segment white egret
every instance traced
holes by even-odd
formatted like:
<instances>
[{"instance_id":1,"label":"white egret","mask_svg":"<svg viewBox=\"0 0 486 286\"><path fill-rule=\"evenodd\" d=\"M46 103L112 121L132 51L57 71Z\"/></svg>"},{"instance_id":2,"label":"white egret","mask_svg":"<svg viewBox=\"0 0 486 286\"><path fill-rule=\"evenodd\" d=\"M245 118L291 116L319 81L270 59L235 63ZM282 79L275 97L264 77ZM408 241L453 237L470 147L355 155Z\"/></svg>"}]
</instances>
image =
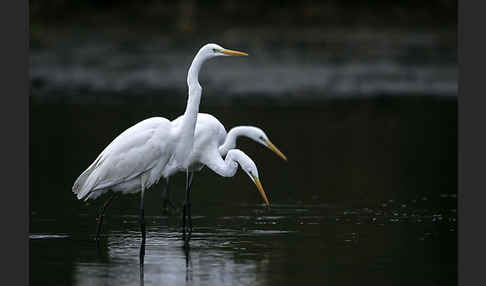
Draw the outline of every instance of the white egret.
<instances>
[{"instance_id":1,"label":"white egret","mask_svg":"<svg viewBox=\"0 0 486 286\"><path fill-rule=\"evenodd\" d=\"M194 150L196 150L196 154L190 156L189 161L193 162L191 170L189 185L192 183L192 179L194 176L193 172L202 170L205 162L200 162L197 154L199 146L203 145L198 142L208 142L210 147L206 147L205 149L212 148L216 145L219 153L221 157L226 156L230 150L235 148L238 137L247 137L252 140L265 146L274 152L285 161L287 160L286 156L271 142L265 132L260 128L253 126L241 126L233 127L227 134L224 127L218 119L209 114L199 112L196 125ZM165 205L169 204L174 208L170 199L169 188L170 176L166 176L165 187L162 195ZM180 124L182 117L179 117L172 122ZM215 141L213 142L209 143L209 141Z\"/></svg>"},{"instance_id":2,"label":"white egret","mask_svg":"<svg viewBox=\"0 0 486 286\"><path fill-rule=\"evenodd\" d=\"M225 156L230 149L234 149L236 146L236 142L239 137L246 137L256 142L261 144L274 152L281 158L286 161L288 161L286 157L269 139L265 132L261 129L257 127L253 126L238 126L233 128L228 132L223 144L218 148L221 155Z\"/></svg>"},{"instance_id":3,"label":"white egret","mask_svg":"<svg viewBox=\"0 0 486 286\"><path fill-rule=\"evenodd\" d=\"M165 186L166 192L168 192L169 180L170 176L179 171L189 171L189 176L186 176L186 191L183 208L183 227L185 227L186 214L189 221L189 229L192 228L190 204L190 187L193 175L193 172L199 171L205 166L221 176L226 177L233 177L239 164L257 186L259 191L267 206L270 206L259 180L257 168L251 159L241 151L233 148L236 146L236 139L240 136L247 136L269 148L286 160L286 157L270 141L264 132L260 129L255 127L245 126L238 127L233 129L228 134L220 121L210 114L203 113L199 113L197 119L195 132L193 149L187 161L189 168L175 164L170 166L164 170ZM183 117L179 117L172 122L176 125L182 124ZM226 159L222 159L226 154Z\"/></svg>"},{"instance_id":4,"label":"white egret","mask_svg":"<svg viewBox=\"0 0 486 286\"><path fill-rule=\"evenodd\" d=\"M174 164L186 169L189 167L187 160L193 148L194 134L201 96L202 89L198 81L198 75L202 65L208 59L219 56L247 56L246 53L224 49L220 46L215 44L207 44L200 49L193 60L188 72L187 80L188 90L188 99L186 109L180 124L174 124L170 121L161 117L154 117L142 121L124 131L107 146L96 159L77 179L72 188L78 199L93 199L110 190L122 193L134 193L141 192L140 221L142 236L142 246L140 252L140 262L143 263L145 239L144 204L144 191L158 181L167 167Z\"/></svg>"},{"instance_id":5,"label":"white egret","mask_svg":"<svg viewBox=\"0 0 486 286\"><path fill-rule=\"evenodd\" d=\"M184 235L186 228L186 217L188 218L190 231L192 229L190 195L190 188L193 172L199 171L205 166L221 176L226 177L232 177L236 173L238 164L256 185L266 205L270 206L260 181L257 168L253 161L243 151L236 149L227 150L237 144L230 143L224 145L225 139L231 141L236 141L237 137L244 133L258 142L262 141L263 143L285 159L286 158L270 141L266 135L261 129L254 127L248 127L233 129L233 132L227 134L223 125L212 115L199 112L196 125L193 148L187 160L188 164L187 168L173 161L167 165L163 172L162 177L165 183L165 190L168 191L169 177L180 171L190 172L186 178L186 190L182 215L183 229ZM183 118L180 117L171 122L174 126L178 126L183 123ZM103 208L103 212L105 211L107 204ZM111 202L112 196L107 202ZM222 158L226 155L225 159Z\"/></svg>"}]
</instances>

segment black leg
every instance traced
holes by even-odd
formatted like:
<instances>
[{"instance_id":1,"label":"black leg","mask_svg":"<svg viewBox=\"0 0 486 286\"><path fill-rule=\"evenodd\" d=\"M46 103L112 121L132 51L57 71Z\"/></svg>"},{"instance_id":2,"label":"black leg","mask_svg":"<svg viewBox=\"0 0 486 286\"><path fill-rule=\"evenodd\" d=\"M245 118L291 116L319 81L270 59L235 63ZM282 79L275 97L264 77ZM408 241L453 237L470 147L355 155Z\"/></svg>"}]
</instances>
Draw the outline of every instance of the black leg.
<instances>
[{"instance_id":1,"label":"black leg","mask_svg":"<svg viewBox=\"0 0 486 286\"><path fill-rule=\"evenodd\" d=\"M174 204L172 202L170 196L169 181L170 183L169 178L168 178L164 180L164 188L162 193L163 207L163 213L165 214L169 214L169 206L172 210L176 210L176 208Z\"/></svg>"},{"instance_id":2,"label":"black leg","mask_svg":"<svg viewBox=\"0 0 486 286\"><path fill-rule=\"evenodd\" d=\"M188 281L192 281L192 272L191 265L190 248L189 242L188 240L184 240L184 246L183 246L186 262L186 282Z\"/></svg>"},{"instance_id":3,"label":"black leg","mask_svg":"<svg viewBox=\"0 0 486 286\"><path fill-rule=\"evenodd\" d=\"M144 190L142 185L141 197L140 212L140 224L141 228L142 240L140 250L140 254L139 256L140 260L140 264L143 270L144 259L145 251L145 246L146 234L145 229L144 210Z\"/></svg>"},{"instance_id":4,"label":"black leg","mask_svg":"<svg viewBox=\"0 0 486 286\"><path fill-rule=\"evenodd\" d=\"M188 212L189 230L189 234L193 233L192 232L192 219L191 208L191 204L189 198L189 193L188 196ZM194 173L192 172L190 172L189 183L189 192L190 192L192 184Z\"/></svg>"},{"instance_id":5,"label":"black leg","mask_svg":"<svg viewBox=\"0 0 486 286\"><path fill-rule=\"evenodd\" d=\"M185 240L186 223L186 219L187 203L187 190L188 192L187 185L187 170L186 172L186 190L185 197L183 205L182 220L182 226L183 236Z\"/></svg>"},{"instance_id":6,"label":"black leg","mask_svg":"<svg viewBox=\"0 0 486 286\"><path fill-rule=\"evenodd\" d=\"M189 233L193 232L192 231L191 211L190 196L190 183L192 179L192 175L193 173L187 170L186 173L186 187L185 198L183 208L182 225L183 223L183 235L185 238L185 233L187 225L186 224L186 215L189 223Z\"/></svg>"},{"instance_id":7,"label":"black leg","mask_svg":"<svg viewBox=\"0 0 486 286\"><path fill-rule=\"evenodd\" d=\"M96 236L96 240L99 241L100 239L100 235L103 222L104 216L106 210L109 206L117 194L115 193L113 193L105 203L99 212L97 220L98 220L97 227Z\"/></svg>"}]
</instances>

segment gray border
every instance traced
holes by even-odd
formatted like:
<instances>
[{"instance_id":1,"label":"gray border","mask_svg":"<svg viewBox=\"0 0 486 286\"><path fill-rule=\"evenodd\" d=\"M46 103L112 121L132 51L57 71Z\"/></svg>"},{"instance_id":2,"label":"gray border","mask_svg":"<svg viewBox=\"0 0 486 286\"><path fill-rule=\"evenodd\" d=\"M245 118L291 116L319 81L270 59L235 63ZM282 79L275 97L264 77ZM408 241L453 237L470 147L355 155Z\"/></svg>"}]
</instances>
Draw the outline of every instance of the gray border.
<instances>
[{"instance_id":1,"label":"gray border","mask_svg":"<svg viewBox=\"0 0 486 286\"><path fill-rule=\"evenodd\" d=\"M459 207L458 218L458 279L459 285L485 285L484 266L486 233L483 220L486 201L485 180L486 148L486 138L484 127L486 110L485 77L485 61L486 41L484 35L485 16L484 18L485 3L481 1L461 1L458 6L459 19L458 28L459 89L458 120L459 126L458 133L458 172L459 196L458 203Z\"/></svg>"},{"instance_id":2,"label":"gray border","mask_svg":"<svg viewBox=\"0 0 486 286\"><path fill-rule=\"evenodd\" d=\"M2 1L0 5L0 17L1 21L0 32L3 38L0 45L1 51L0 56L2 109L0 113L2 154L2 203L0 211L1 224L4 228L1 238L2 251L1 284L6 285L28 285L29 279L29 242L28 238L29 226L29 170L28 166L29 154L28 138L29 134L29 72L28 1Z\"/></svg>"}]
</instances>

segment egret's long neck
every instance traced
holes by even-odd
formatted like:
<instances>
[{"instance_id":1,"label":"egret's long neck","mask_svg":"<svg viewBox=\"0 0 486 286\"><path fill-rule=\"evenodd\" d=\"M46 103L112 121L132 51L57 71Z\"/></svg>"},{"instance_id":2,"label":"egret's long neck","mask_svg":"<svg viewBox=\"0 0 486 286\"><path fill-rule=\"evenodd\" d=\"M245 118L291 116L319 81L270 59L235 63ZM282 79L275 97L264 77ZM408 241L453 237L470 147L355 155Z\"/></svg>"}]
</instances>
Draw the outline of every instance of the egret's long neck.
<instances>
[{"instance_id":1,"label":"egret's long neck","mask_svg":"<svg viewBox=\"0 0 486 286\"><path fill-rule=\"evenodd\" d=\"M211 158L205 162L204 163L207 167L219 175L225 177L232 177L234 176L236 172L238 167L237 158L235 158L234 153L235 152L229 152L224 161L221 156L219 154L215 154L209 157Z\"/></svg>"},{"instance_id":2,"label":"egret's long neck","mask_svg":"<svg viewBox=\"0 0 486 286\"><path fill-rule=\"evenodd\" d=\"M235 148L236 144L237 138L241 136L245 136L247 127L243 126L239 126L233 128L228 132L224 142L218 149L219 149L219 153L223 156L225 156L230 150Z\"/></svg>"},{"instance_id":3,"label":"egret's long neck","mask_svg":"<svg viewBox=\"0 0 486 286\"><path fill-rule=\"evenodd\" d=\"M205 60L200 51L194 58L189 69L187 79L187 83L190 88L193 84L194 85L200 86L198 80L198 75L201 68L202 64Z\"/></svg>"},{"instance_id":4,"label":"egret's long neck","mask_svg":"<svg viewBox=\"0 0 486 286\"><path fill-rule=\"evenodd\" d=\"M189 155L193 147L194 139L194 134L200 102L202 89L198 81L198 75L202 64L204 60L198 52L189 69L187 80L188 88L188 98L186 108L180 128L179 136L180 140L175 154L176 160L182 163Z\"/></svg>"}]
</instances>

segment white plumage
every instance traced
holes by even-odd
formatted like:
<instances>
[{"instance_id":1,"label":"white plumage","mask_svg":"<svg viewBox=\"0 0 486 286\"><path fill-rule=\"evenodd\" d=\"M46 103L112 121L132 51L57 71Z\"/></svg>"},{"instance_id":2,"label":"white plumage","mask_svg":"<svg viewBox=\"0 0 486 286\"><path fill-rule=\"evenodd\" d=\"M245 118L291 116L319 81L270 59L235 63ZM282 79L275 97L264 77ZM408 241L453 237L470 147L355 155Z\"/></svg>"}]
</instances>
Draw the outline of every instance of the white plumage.
<instances>
[{"instance_id":1,"label":"white plumage","mask_svg":"<svg viewBox=\"0 0 486 286\"><path fill-rule=\"evenodd\" d=\"M111 189L115 192L130 193L135 193L141 191L142 181L142 174L144 189L148 188L159 180L162 171L170 159L177 141L177 136L180 132L180 130L175 129L169 120L159 117L155 117L144 120L129 128L122 133L106 147L91 166L85 171L81 175L74 184L73 191L77 196L78 199L94 199Z\"/></svg>"},{"instance_id":2,"label":"white plumage","mask_svg":"<svg viewBox=\"0 0 486 286\"><path fill-rule=\"evenodd\" d=\"M251 126L240 126L232 128L228 133L222 123L212 115L204 113L199 113L197 119L194 140L194 145L190 155L187 160L190 172L195 172L199 171L205 166L221 176L230 177L234 175L237 169L237 163L243 169L256 184L257 178L259 181L258 171L256 166L249 156L240 150L235 149L237 138L242 136L250 139L265 146L274 152L283 159L287 160L285 156L271 142L263 130L257 127ZM179 171L186 171L182 166L174 165L164 169L163 177L167 178ZM179 117L172 122L179 125L183 118ZM268 202L262 188L260 192L268 206ZM223 159L224 155L227 158Z\"/></svg>"},{"instance_id":3,"label":"white plumage","mask_svg":"<svg viewBox=\"0 0 486 286\"><path fill-rule=\"evenodd\" d=\"M132 193L142 191L142 201L143 199L143 191L159 180L168 166L179 166L187 170L188 165L186 161L192 149L194 141L194 134L202 89L198 81L198 74L203 63L207 60L216 56L235 55L248 55L244 53L228 50L216 44L207 44L198 51L189 69L187 78L188 90L188 100L185 112L180 122L174 123L162 117L157 117L146 119L127 129L108 145L91 165L78 177L73 186L72 191L76 194L78 199L94 199L110 189L115 192Z\"/></svg>"}]
</instances>

